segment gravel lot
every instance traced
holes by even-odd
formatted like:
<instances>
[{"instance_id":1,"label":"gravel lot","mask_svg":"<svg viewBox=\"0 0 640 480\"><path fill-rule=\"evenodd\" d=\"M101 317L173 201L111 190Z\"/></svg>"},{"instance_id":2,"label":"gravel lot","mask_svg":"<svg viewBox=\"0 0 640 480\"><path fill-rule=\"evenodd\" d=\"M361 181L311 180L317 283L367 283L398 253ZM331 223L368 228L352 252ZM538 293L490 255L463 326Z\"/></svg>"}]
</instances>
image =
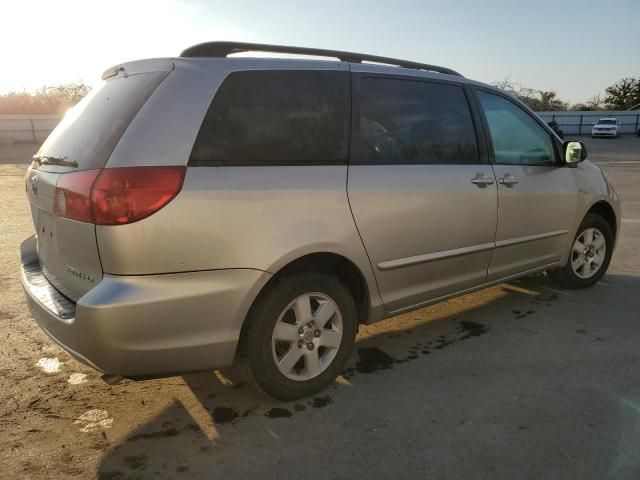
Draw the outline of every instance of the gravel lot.
<instances>
[{"instance_id":1,"label":"gravel lot","mask_svg":"<svg viewBox=\"0 0 640 480\"><path fill-rule=\"evenodd\" d=\"M542 274L499 286L363 328L346 376L317 398L287 404L270 400L246 387L235 371L209 372L140 382L124 381L110 387L97 373L75 361L46 338L29 316L21 290L18 271L18 245L33 231L22 180L33 146L0 147L0 340L0 478L105 478L276 478L593 479L640 479L640 138L626 136L618 140L585 140L593 160L603 165L624 200L622 232L609 274L594 288L584 291L558 291Z\"/></svg>"}]
</instances>

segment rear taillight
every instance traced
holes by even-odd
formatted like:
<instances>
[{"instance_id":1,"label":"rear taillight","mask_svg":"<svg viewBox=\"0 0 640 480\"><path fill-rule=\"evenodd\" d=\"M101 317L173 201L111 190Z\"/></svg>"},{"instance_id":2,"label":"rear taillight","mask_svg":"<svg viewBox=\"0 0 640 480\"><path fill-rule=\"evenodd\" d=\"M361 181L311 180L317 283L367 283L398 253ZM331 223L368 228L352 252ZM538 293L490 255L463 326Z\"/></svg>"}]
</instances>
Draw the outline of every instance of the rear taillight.
<instances>
[{"instance_id":1,"label":"rear taillight","mask_svg":"<svg viewBox=\"0 0 640 480\"><path fill-rule=\"evenodd\" d=\"M91 199L94 223L101 225L114 225L130 223L140 220L158 211L176 196L181 191L186 167L125 167L119 168L103 169L92 187Z\"/></svg>"},{"instance_id":2,"label":"rear taillight","mask_svg":"<svg viewBox=\"0 0 640 480\"><path fill-rule=\"evenodd\" d=\"M54 214L75 220L103 225L118 225L130 223L140 220L156 212L172 200L181 190L186 170L185 167L168 166L170 167L127 167L69 173L61 176L56 188L54 203Z\"/></svg>"},{"instance_id":3,"label":"rear taillight","mask_svg":"<svg viewBox=\"0 0 640 480\"><path fill-rule=\"evenodd\" d=\"M84 222L93 222L90 196L92 187L101 170L89 170L78 172L65 174L61 175L58 181L54 195L54 214L60 216Z\"/></svg>"}]
</instances>

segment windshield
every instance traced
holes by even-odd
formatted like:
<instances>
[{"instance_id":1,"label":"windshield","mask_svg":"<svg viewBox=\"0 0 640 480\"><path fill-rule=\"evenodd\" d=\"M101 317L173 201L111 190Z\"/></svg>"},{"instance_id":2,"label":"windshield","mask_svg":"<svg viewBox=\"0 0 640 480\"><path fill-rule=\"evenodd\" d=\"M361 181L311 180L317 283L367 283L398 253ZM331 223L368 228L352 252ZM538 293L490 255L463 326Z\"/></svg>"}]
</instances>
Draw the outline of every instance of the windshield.
<instances>
[{"instance_id":1,"label":"windshield","mask_svg":"<svg viewBox=\"0 0 640 480\"><path fill-rule=\"evenodd\" d=\"M597 124L602 125L614 125L617 123L616 120L606 119L602 119L598 121Z\"/></svg>"}]
</instances>

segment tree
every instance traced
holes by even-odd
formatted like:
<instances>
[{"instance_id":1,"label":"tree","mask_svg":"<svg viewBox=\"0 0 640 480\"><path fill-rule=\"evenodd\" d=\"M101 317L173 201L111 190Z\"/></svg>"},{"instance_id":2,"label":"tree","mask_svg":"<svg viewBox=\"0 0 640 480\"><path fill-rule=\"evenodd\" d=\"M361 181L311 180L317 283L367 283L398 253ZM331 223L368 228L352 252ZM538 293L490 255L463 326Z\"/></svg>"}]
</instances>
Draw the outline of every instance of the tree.
<instances>
[{"instance_id":1,"label":"tree","mask_svg":"<svg viewBox=\"0 0 640 480\"><path fill-rule=\"evenodd\" d=\"M520 84L512 81L509 75L502 80L494 82L493 85L516 97L535 111L537 106L537 99L534 98L534 90L526 88Z\"/></svg>"},{"instance_id":2,"label":"tree","mask_svg":"<svg viewBox=\"0 0 640 480\"><path fill-rule=\"evenodd\" d=\"M576 111L587 111L592 110L589 106L588 104L580 103L576 103L578 104L571 105L569 108L569 110Z\"/></svg>"},{"instance_id":3,"label":"tree","mask_svg":"<svg viewBox=\"0 0 640 480\"><path fill-rule=\"evenodd\" d=\"M81 83L77 84L72 83L70 84L66 84L50 87L44 87L36 92L36 95L39 95L45 98L51 99L55 102L59 102L65 104L74 105L80 101L88 93L90 88L85 84Z\"/></svg>"},{"instance_id":4,"label":"tree","mask_svg":"<svg viewBox=\"0 0 640 480\"><path fill-rule=\"evenodd\" d=\"M507 92L516 95L519 85L511 80L511 76L506 76L503 80L495 81L493 85Z\"/></svg>"},{"instance_id":5,"label":"tree","mask_svg":"<svg viewBox=\"0 0 640 480\"><path fill-rule=\"evenodd\" d=\"M604 100L604 101L611 109L620 110L624 110L629 108L640 102L640 79L630 78L623 78L611 86L605 89L606 94Z\"/></svg>"},{"instance_id":6,"label":"tree","mask_svg":"<svg viewBox=\"0 0 640 480\"><path fill-rule=\"evenodd\" d=\"M594 110L592 111L603 110L604 108L604 102L601 95L597 94L593 96L587 101L588 110Z\"/></svg>"},{"instance_id":7,"label":"tree","mask_svg":"<svg viewBox=\"0 0 640 480\"><path fill-rule=\"evenodd\" d=\"M556 91L547 91L537 90L525 87L518 83L512 81L510 76L506 76L503 80L494 82L495 86L515 96L524 103L528 105L533 111L540 111L567 110L567 104L558 99Z\"/></svg>"},{"instance_id":8,"label":"tree","mask_svg":"<svg viewBox=\"0 0 640 480\"><path fill-rule=\"evenodd\" d=\"M627 108L637 107L640 103L640 78L638 78L637 80L636 78L635 86L633 91L631 105Z\"/></svg>"},{"instance_id":9,"label":"tree","mask_svg":"<svg viewBox=\"0 0 640 480\"><path fill-rule=\"evenodd\" d=\"M67 84L50 87L44 87L34 92L10 92L4 95L0 95L0 114L61 114L81 100L89 92L89 86L82 83L76 84Z\"/></svg>"},{"instance_id":10,"label":"tree","mask_svg":"<svg viewBox=\"0 0 640 480\"><path fill-rule=\"evenodd\" d=\"M557 98L557 93L554 91L538 91L540 99L539 109L543 111L551 111L566 110L568 105Z\"/></svg>"},{"instance_id":11,"label":"tree","mask_svg":"<svg viewBox=\"0 0 640 480\"><path fill-rule=\"evenodd\" d=\"M571 106L557 98L556 91L538 90L524 87L520 84L511 80L509 75L502 80L494 82L493 85L515 96L535 111L554 111L572 109L570 110L585 111L590 110L594 111L607 109L624 110L640 104L640 78L623 78L605 90L604 97L599 94L594 95L585 103L578 103Z\"/></svg>"}]
</instances>

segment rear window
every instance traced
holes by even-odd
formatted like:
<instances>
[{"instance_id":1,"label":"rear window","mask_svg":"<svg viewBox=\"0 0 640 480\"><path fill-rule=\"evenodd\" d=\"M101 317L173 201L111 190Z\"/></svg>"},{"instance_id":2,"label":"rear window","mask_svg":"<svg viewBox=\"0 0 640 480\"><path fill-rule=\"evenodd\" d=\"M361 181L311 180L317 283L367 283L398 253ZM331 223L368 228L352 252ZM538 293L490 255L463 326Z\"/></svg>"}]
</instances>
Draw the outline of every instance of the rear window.
<instances>
[{"instance_id":1,"label":"rear window","mask_svg":"<svg viewBox=\"0 0 640 480\"><path fill-rule=\"evenodd\" d=\"M56 170L59 166L82 170L103 168L120 138L133 118L151 94L168 74L166 70L118 77L102 82L66 114L63 119L45 141L34 157L35 167L41 170Z\"/></svg>"},{"instance_id":2,"label":"rear window","mask_svg":"<svg viewBox=\"0 0 640 480\"><path fill-rule=\"evenodd\" d=\"M361 78L359 116L362 158L354 159L354 163L369 164L463 164L478 163L479 159L472 117L462 86L431 82L377 78Z\"/></svg>"},{"instance_id":3,"label":"rear window","mask_svg":"<svg viewBox=\"0 0 640 480\"><path fill-rule=\"evenodd\" d=\"M191 166L303 165L347 163L350 114L350 80L348 72L330 71L241 71L232 73L222 83L209 108L195 142L189 162Z\"/></svg>"}]
</instances>

